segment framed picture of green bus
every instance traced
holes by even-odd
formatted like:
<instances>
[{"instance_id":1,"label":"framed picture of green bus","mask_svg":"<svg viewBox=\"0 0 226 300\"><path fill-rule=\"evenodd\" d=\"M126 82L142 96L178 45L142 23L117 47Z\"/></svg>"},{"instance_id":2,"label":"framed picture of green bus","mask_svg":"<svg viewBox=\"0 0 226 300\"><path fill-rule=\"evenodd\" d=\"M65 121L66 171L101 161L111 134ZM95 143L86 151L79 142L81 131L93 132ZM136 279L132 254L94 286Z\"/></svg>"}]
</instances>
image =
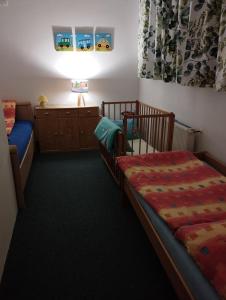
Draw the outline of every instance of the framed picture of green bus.
<instances>
[{"instance_id":1,"label":"framed picture of green bus","mask_svg":"<svg viewBox=\"0 0 226 300\"><path fill-rule=\"evenodd\" d=\"M55 49L58 51L73 51L73 38L71 33L67 32L56 32L55 35Z\"/></svg>"},{"instance_id":2,"label":"framed picture of green bus","mask_svg":"<svg viewBox=\"0 0 226 300\"><path fill-rule=\"evenodd\" d=\"M78 33L80 32L76 33L76 50L79 51L93 51L94 49L93 34L91 33Z\"/></svg>"}]
</instances>

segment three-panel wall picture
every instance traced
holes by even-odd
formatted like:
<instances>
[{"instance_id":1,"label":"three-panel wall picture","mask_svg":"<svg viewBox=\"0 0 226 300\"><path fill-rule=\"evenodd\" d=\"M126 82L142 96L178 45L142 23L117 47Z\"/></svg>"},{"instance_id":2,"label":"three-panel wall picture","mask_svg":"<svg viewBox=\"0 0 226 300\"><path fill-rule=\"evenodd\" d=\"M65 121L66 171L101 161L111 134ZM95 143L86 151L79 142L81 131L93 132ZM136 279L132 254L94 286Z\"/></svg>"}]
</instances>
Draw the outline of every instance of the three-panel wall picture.
<instances>
[{"instance_id":1,"label":"three-panel wall picture","mask_svg":"<svg viewBox=\"0 0 226 300\"><path fill-rule=\"evenodd\" d=\"M75 28L75 33L73 34L71 28L67 28L59 30L54 30L53 28L54 34L54 42L56 51L81 51L79 52L90 51L105 52L112 51L113 48L112 43L112 32L108 32L101 29L96 28L95 33L92 28L86 27L81 28L77 27L79 28Z\"/></svg>"}]
</instances>

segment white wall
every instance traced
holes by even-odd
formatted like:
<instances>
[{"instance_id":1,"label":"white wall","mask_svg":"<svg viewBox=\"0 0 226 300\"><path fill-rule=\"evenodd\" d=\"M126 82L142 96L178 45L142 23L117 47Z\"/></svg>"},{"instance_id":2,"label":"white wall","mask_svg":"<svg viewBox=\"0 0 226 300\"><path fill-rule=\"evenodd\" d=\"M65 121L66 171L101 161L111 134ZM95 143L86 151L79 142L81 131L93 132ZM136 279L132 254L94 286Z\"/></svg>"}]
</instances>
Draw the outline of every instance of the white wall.
<instances>
[{"instance_id":1,"label":"white wall","mask_svg":"<svg viewBox=\"0 0 226 300\"><path fill-rule=\"evenodd\" d=\"M74 0L42 0L38 1L32 0L8 0L8 7L0 6L0 39L1 43L0 52L0 98L15 98L19 100L29 100L36 104L39 95L44 94L49 98L50 104L59 104L69 105L74 103L76 95L70 92L71 86L69 79L78 78L84 73L83 77L90 80L90 91L87 97L87 104L98 104L101 100L124 99L136 99L138 95L138 79L136 78L137 56L138 0L92 0L88 1ZM114 29L114 50L108 53L88 52L84 53L78 52L57 52L54 48L52 26L76 26L109 27Z\"/></svg>"},{"instance_id":2,"label":"white wall","mask_svg":"<svg viewBox=\"0 0 226 300\"><path fill-rule=\"evenodd\" d=\"M206 150L219 159L226 163L226 93L222 92L217 92L213 89L207 88L201 88L185 87L180 85L147 79L141 79L139 84L140 92L139 98L145 102L166 110L174 112L177 119L182 121L195 128L202 130L202 134L199 140L198 150Z\"/></svg>"},{"instance_id":3,"label":"white wall","mask_svg":"<svg viewBox=\"0 0 226 300\"><path fill-rule=\"evenodd\" d=\"M16 218L17 210L16 200L11 167L8 146L8 142L6 137L5 128L3 117L2 108L0 104L0 281L1 279L8 250L13 230Z\"/></svg>"}]
</instances>

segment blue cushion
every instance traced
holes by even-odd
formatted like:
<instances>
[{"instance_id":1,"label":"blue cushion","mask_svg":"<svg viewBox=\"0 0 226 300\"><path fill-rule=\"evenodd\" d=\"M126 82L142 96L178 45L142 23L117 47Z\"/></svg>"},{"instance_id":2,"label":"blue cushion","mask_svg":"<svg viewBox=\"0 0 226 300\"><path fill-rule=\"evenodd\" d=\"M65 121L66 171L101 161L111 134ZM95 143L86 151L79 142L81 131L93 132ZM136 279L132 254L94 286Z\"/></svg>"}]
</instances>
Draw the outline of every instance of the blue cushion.
<instances>
[{"instance_id":1,"label":"blue cushion","mask_svg":"<svg viewBox=\"0 0 226 300\"><path fill-rule=\"evenodd\" d=\"M14 125L13 129L11 133L8 137L8 141L10 145L16 145L19 157L20 163L23 158L25 152L32 132L32 122L28 121L16 121Z\"/></svg>"},{"instance_id":2,"label":"blue cushion","mask_svg":"<svg viewBox=\"0 0 226 300\"><path fill-rule=\"evenodd\" d=\"M129 140L139 138L139 136L137 132L137 128L136 124L137 124L136 120L132 118L128 119L127 120L127 139ZM113 120L114 123L122 129L123 127L123 120Z\"/></svg>"}]
</instances>

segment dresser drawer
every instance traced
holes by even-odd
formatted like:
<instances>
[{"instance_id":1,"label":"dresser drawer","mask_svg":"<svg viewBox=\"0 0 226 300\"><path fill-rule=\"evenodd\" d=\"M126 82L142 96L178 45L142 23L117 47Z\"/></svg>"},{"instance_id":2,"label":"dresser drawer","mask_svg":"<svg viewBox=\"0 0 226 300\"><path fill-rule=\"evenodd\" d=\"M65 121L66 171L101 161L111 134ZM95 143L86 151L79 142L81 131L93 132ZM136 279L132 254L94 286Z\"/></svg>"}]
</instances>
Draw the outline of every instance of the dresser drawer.
<instances>
[{"instance_id":1,"label":"dresser drawer","mask_svg":"<svg viewBox=\"0 0 226 300\"><path fill-rule=\"evenodd\" d=\"M58 112L58 117L68 118L73 117L77 115L77 113L75 109L69 109L71 108L67 109L66 108L64 109L59 109Z\"/></svg>"},{"instance_id":2,"label":"dresser drawer","mask_svg":"<svg viewBox=\"0 0 226 300\"><path fill-rule=\"evenodd\" d=\"M79 116L83 117L94 116L98 116L99 114L99 107L81 107L83 108L78 108L78 110Z\"/></svg>"},{"instance_id":3,"label":"dresser drawer","mask_svg":"<svg viewBox=\"0 0 226 300\"><path fill-rule=\"evenodd\" d=\"M57 110L53 109L37 109L36 108L35 113L36 118L52 118L52 117L56 118L57 116Z\"/></svg>"}]
</instances>

